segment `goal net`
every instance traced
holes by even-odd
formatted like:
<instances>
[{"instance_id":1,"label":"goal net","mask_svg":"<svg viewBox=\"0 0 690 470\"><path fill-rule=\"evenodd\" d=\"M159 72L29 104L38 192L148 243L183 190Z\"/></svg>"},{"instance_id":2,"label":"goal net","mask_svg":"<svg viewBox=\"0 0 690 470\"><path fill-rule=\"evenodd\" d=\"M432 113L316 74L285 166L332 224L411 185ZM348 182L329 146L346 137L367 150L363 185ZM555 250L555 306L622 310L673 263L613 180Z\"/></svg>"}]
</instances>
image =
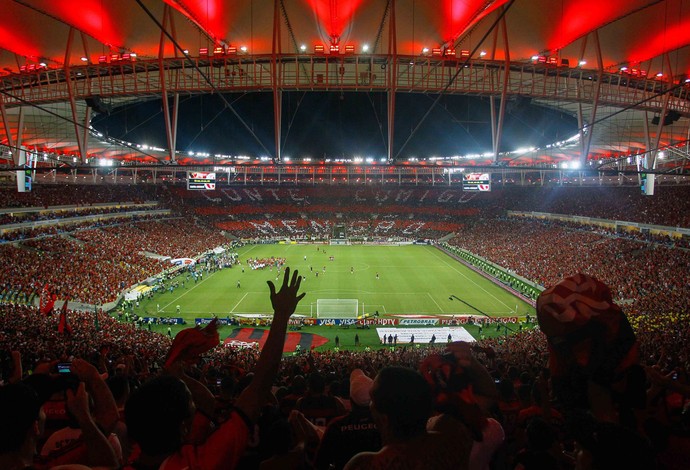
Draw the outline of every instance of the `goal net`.
<instances>
[{"instance_id":1,"label":"goal net","mask_svg":"<svg viewBox=\"0 0 690 470\"><path fill-rule=\"evenodd\" d=\"M312 318L316 312L316 318L357 318L359 309L359 303L358 299L317 299L316 306L316 311L314 312L312 307Z\"/></svg>"}]
</instances>

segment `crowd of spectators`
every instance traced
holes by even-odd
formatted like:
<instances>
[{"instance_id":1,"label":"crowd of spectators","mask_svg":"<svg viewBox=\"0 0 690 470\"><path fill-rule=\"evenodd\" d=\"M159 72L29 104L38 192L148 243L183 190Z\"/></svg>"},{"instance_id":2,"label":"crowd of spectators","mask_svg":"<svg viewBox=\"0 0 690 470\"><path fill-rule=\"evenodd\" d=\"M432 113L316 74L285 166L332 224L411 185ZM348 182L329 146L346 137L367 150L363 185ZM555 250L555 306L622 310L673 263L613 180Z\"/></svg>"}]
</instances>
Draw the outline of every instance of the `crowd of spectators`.
<instances>
[{"instance_id":1,"label":"crowd of spectators","mask_svg":"<svg viewBox=\"0 0 690 470\"><path fill-rule=\"evenodd\" d=\"M52 219L48 221L49 223L35 227L31 225L5 229L0 236L0 242L12 242L37 238L41 238L70 233L77 230L90 228L94 228L138 221L161 219L170 217L163 214L136 214L126 212L105 218L100 218L97 216L87 216L87 220L77 219Z\"/></svg>"},{"instance_id":2,"label":"crowd of spectators","mask_svg":"<svg viewBox=\"0 0 690 470\"><path fill-rule=\"evenodd\" d=\"M18 245L8 244L0 245L0 258L7 266L12 265L13 276L6 280L5 288L35 296L47 285L58 298L99 305L114 301L123 290L171 266L162 257L187 258L196 256L227 241L218 231L211 231L187 219L166 219L78 230L55 237L46 237L24 241Z\"/></svg>"},{"instance_id":3,"label":"crowd of spectators","mask_svg":"<svg viewBox=\"0 0 690 470\"><path fill-rule=\"evenodd\" d=\"M13 187L0 188L0 207L36 207L45 208L64 205L90 206L99 203L115 203L157 201L161 204L182 211L192 208L197 214L222 216L230 214L261 214L292 215L308 212L320 213L349 212L364 214L380 211L406 216L410 214L437 213L442 216L465 217L480 214L484 216L499 214L509 210L547 212L653 224L674 227L690 227L689 186L658 186L654 196L644 196L636 187L515 187L494 185L492 192L480 194L463 192L459 186L422 186L342 185L324 186L302 185L244 185L220 186L214 191L188 191L184 186L150 185L90 185L86 184L58 185L40 184L30 193L17 193Z\"/></svg>"},{"instance_id":4,"label":"crowd of spectators","mask_svg":"<svg viewBox=\"0 0 690 470\"><path fill-rule=\"evenodd\" d=\"M283 216L304 223L316 213L321 225L345 223L366 234L383 221L399 231L409 223L426 223L437 235L446 230L458 233L452 243L548 288L574 272L585 271L609 285L616 302L622 306L636 335L639 358L620 375L604 380L585 368L573 380L588 382L584 404L562 395L551 375L564 343L553 343L537 328L476 342L471 349L465 344L351 350L308 351L279 359L288 321L298 301L299 277L270 289L275 315L265 349L220 347L212 329L192 329L174 339L116 321L104 313L67 311L71 334L57 332L65 317L41 315L33 305L0 304L0 346L3 381L14 383L0 387L0 468L47 468L59 462L110 468L199 468L429 468L559 469L644 468L681 469L686 465L690 422L690 367L688 315L690 252L679 247L569 224L494 217L510 209L567 213L688 227L685 188L660 188L655 200L623 192L628 198L606 197L622 188L540 189L542 201L515 188L481 198L439 188L391 189L255 188L222 189L210 196L173 189L89 189L79 196L78 205L107 200L146 200L155 191L183 217L90 228L0 246L0 258L12 273L3 290L39 292L46 284L60 297L99 305L113 299L125 287L163 270L164 264L149 254L188 258L227 241L216 226L224 221L242 224L226 230L260 233L252 222L278 230ZM62 417L69 412L85 452L58 456L49 452L36 462L32 454L49 436L40 434L41 408L35 393L14 382L22 378L37 391L42 376L61 376L53 367L65 361L75 380L55 392L50 402L62 401ZM0 194L9 205L53 205L37 192L33 197ZM347 431L368 431L367 446L342 434ZM596 354L604 335L592 335L587 345ZM61 201L70 199L52 188L47 193ZM195 353L178 347L186 336ZM376 428L381 441L370 438ZM591 359L578 355L576 364Z\"/></svg>"},{"instance_id":5,"label":"crowd of spectators","mask_svg":"<svg viewBox=\"0 0 690 470\"><path fill-rule=\"evenodd\" d=\"M364 218L338 218L320 214L316 219L313 215L292 219L283 219L269 218L226 221L216 223L216 227L227 231L235 236L246 239L263 238L287 238L299 240L305 240L316 239L320 240L332 238L334 227L338 225L344 225L346 238L354 241L367 239L382 238L417 239L435 239L459 229L461 225L455 222L396 218L387 216L383 218L374 217Z\"/></svg>"},{"instance_id":6,"label":"crowd of spectators","mask_svg":"<svg viewBox=\"0 0 690 470\"><path fill-rule=\"evenodd\" d=\"M545 212L643 223L673 227L690 227L690 203L688 197L690 186L657 186L653 196L645 196L638 188L622 187L588 187L512 188L504 190L504 207L508 210Z\"/></svg>"},{"instance_id":7,"label":"crowd of spectators","mask_svg":"<svg viewBox=\"0 0 690 470\"><path fill-rule=\"evenodd\" d=\"M46 208L58 206L78 206L82 207L100 203L124 203L128 202L139 203L160 200L165 191L164 187L160 186L130 185L105 185L73 184L69 185L59 184L54 185L48 184L36 184L31 192L18 193L15 186L0 188L0 207L6 208L21 207L27 207Z\"/></svg>"},{"instance_id":8,"label":"crowd of spectators","mask_svg":"<svg viewBox=\"0 0 690 470\"><path fill-rule=\"evenodd\" d=\"M466 193L457 186L448 187L444 185L412 187L370 185L364 186L321 186L299 185L266 186L260 185L237 185L202 194L177 187L170 188L171 198L176 204L194 207L196 212L205 215L252 214L281 214L351 212L362 214L379 212L418 216L436 212L442 216L450 215L456 219L480 214L484 217L500 215L508 210L542 212L653 224L671 227L690 227L690 205L689 201L690 186L658 186L654 196L644 196L638 188L622 187L506 187L495 185L490 193Z\"/></svg>"},{"instance_id":9,"label":"crowd of spectators","mask_svg":"<svg viewBox=\"0 0 690 470\"><path fill-rule=\"evenodd\" d=\"M225 242L221 229L238 238L260 240L286 237L305 240L330 238L336 225L344 225L347 237L353 240L395 239L400 240L435 239L455 232L454 243L546 288L573 271L591 272L612 286L616 299L630 304L630 313L682 311L689 287L681 281L688 265L687 252L680 249L687 241L632 232L612 233L601 227L574 226L561 222L520 221L493 216L511 209L546 211L636 220L653 213L656 218L642 219L669 224L682 210L684 187L661 187L654 197L644 197L626 188L504 188L487 195L467 194L454 187L414 188L387 187L237 186L199 193L179 187L149 188L76 185L60 188L41 186L28 197L6 190L0 193L11 203L18 204L22 198L38 203L52 198L75 205L130 200L141 201L158 196L180 219L137 217L107 222L108 226L96 220L69 226L50 225L25 232L3 233L5 240L24 240L19 259L15 248L2 248L0 256L6 260L21 259L29 261L18 268L19 274L4 287L30 295L47 283L74 299L101 303L112 300L120 289L142 279L161 266L139 254L143 252L176 258L193 256ZM91 280L99 272L107 273L105 283ZM82 283L65 271L82 272ZM656 206L665 202L676 209L660 209ZM25 240L38 236L40 241ZM69 263L63 256L69 251Z\"/></svg>"},{"instance_id":10,"label":"crowd of spectators","mask_svg":"<svg viewBox=\"0 0 690 470\"><path fill-rule=\"evenodd\" d=\"M587 272L611 286L615 299L626 305L627 311L632 314L650 314L686 311L690 290L686 274L690 272L690 251L631 239L612 234L559 223L508 218L510 219L479 220L462 228L449 243L484 257L488 260L516 274L546 287L552 286L561 279L577 272Z\"/></svg>"},{"instance_id":11,"label":"crowd of spectators","mask_svg":"<svg viewBox=\"0 0 690 470\"><path fill-rule=\"evenodd\" d=\"M25 223L38 221L57 220L63 221L74 217L95 216L107 214L127 213L133 211L144 211L161 209L160 207L148 205L125 205L114 207L77 207L68 209L56 210L45 210L25 212L17 212L0 214L0 226Z\"/></svg>"},{"instance_id":12,"label":"crowd of spectators","mask_svg":"<svg viewBox=\"0 0 690 470\"><path fill-rule=\"evenodd\" d=\"M382 347L377 349L311 351L283 357L270 379L272 393L253 420L255 440L247 447L235 447L226 435L224 443L236 452L231 468L264 468L266 461L279 459L281 468L341 468L359 450L377 451L393 439L380 428L383 443L371 438L371 431L387 423L373 418L367 406L376 395L368 378L376 377L380 387L386 374L400 373L399 368L448 378L448 370L462 365L464 379L474 385L474 394L463 395L467 405L451 416L465 424L458 429L454 420L447 422L448 396L436 395L437 417L432 423L437 432L452 432L456 450L466 447L462 454L471 460L469 466L433 468L473 468L472 462L483 461L493 469L534 468L606 468L602 462L610 462L614 456L622 462L644 462L645 468L683 468L689 432L687 410L690 399L690 370L688 314L636 316L632 321L639 345L639 379L645 392L639 402L629 403L622 394L615 397L616 416L602 417L593 404L586 414L560 400L549 378L547 337L538 329L526 329L514 334L480 340L469 349L448 349L456 358L441 354L446 345ZM19 352L22 371L39 373L46 364L83 358L108 378L116 400L124 410L129 395L148 382L158 383L162 368L195 384L188 386L197 407L217 424L240 418L232 414L259 363L260 350L253 348L216 347L203 354L202 360L187 361L184 372L164 365L170 359L172 339L116 320L103 313L68 311L72 335L57 334L58 317L41 315L35 307L3 304L0 308L0 350ZM114 431L122 443L117 465L140 454L125 430ZM592 434L612 432L605 443L612 448L599 447L591 440ZM367 431L368 448L348 433L354 430ZM398 385L402 394L416 379L414 374ZM582 466L582 453L601 463ZM130 389L123 399L118 383L122 378ZM337 433L339 445L325 444L333 438L330 433ZM474 447L483 442L483 454L475 455ZM617 454L634 443L628 457ZM406 414L418 413L407 404L402 409ZM200 386L206 391L202 399L194 388ZM632 407L634 418L623 413ZM385 409L379 402L373 408Z\"/></svg>"}]
</instances>

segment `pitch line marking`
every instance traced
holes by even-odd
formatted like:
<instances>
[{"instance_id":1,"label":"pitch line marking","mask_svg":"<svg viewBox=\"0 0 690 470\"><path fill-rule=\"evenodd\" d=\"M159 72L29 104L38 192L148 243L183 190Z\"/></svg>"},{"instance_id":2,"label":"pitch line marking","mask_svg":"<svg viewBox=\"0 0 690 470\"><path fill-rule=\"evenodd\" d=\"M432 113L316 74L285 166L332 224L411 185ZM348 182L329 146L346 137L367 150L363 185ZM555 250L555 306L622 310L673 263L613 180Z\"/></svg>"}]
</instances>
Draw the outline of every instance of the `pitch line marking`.
<instances>
[{"instance_id":1,"label":"pitch line marking","mask_svg":"<svg viewBox=\"0 0 690 470\"><path fill-rule=\"evenodd\" d=\"M230 311L229 314L234 313L235 310L239 305L245 298L248 294L250 292L248 292L244 294L244 295L235 305Z\"/></svg>"},{"instance_id":2,"label":"pitch line marking","mask_svg":"<svg viewBox=\"0 0 690 470\"><path fill-rule=\"evenodd\" d=\"M208 280L211 276L215 275L215 274L220 271L216 271L214 272L206 275L206 277L200 281L195 284L191 289L187 289L186 292L172 300L161 309L160 312L165 312L165 308L175 303L180 299L187 295L190 292L195 289L199 286L204 282Z\"/></svg>"},{"instance_id":3,"label":"pitch line marking","mask_svg":"<svg viewBox=\"0 0 690 470\"><path fill-rule=\"evenodd\" d=\"M428 297L432 300L433 303L437 306L441 313L445 313L445 312L438 303L431 295L431 294L427 292Z\"/></svg>"},{"instance_id":4,"label":"pitch line marking","mask_svg":"<svg viewBox=\"0 0 690 470\"><path fill-rule=\"evenodd\" d=\"M434 251L434 255L441 260L449 267L458 273L466 279L495 300L499 303L505 306L510 311L511 308L504 302L502 301L482 287L477 283L471 279L469 277L446 261L440 258L440 255Z\"/></svg>"}]
</instances>

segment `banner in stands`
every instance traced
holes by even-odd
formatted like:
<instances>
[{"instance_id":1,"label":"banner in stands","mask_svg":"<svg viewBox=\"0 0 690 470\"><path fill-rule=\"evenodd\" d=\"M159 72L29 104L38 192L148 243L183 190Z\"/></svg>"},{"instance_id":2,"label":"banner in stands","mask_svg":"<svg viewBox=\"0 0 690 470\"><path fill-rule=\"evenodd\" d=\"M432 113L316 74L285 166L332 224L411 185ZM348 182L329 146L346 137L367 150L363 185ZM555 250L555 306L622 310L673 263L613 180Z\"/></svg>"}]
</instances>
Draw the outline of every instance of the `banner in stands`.
<instances>
[{"instance_id":1,"label":"banner in stands","mask_svg":"<svg viewBox=\"0 0 690 470\"><path fill-rule=\"evenodd\" d=\"M186 324L185 320L180 317L141 317L144 323L160 324L173 325L182 325Z\"/></svg>"},{"instance_id":2,"label":"banner in stands","mask_svg":"<svg viewBox=\"0 0 690 470\"><path fill-rule=\"evenodd\" d=\"M291 326L300 326L304 325L313 326L317 324L317 320L316 319L297 316L294 315L289 319L288 324Z\"/></svg>"},{"instance_id":3,"label":"banner in stands","mask_svg":"<svg viewBox=\"0 0 690 470\"><path fill-rule=\"evenodd\" d=\"M213 319L214 318L195 318L195 325L206 325L210 323ZM229 318L218 318L216 322L220 325L230 325L231 323Z\"/></svg>"},{"instance_id":4,"label":"banner in stands","mask_svg":"<svg viewBox=\"0 0 690 470\"><path fill-rule=\"evenodd\" d=\"M437 327L433 328L377 328L376 331L381 343L392 346L409 344L413 343L418 344L426 344L445 343L455 341L476 342L475 338L462 327Z\"/></svg>"},{"instance_id":5,"label":"banner in stands","mask_svg":"<svg viewBox=\"0 0 690 470\"><path fill-rule=\"evenodd\" d=\"M491 175L488 173L467 173L463 175L463 191L491 191Z\"/></svg>"},{"instance_id":6,"label":"banner in stands","mask_svg":"<svg viewBox=\"0 0 690 470\"><path fill-rule=\"evenodd\" d=\"M317 319L317 325L322 326L350 326L355 325L359 322L354 318L346 318L344 319Z\"/></svg>"},{"instance_id":7,"label":"banner in stands","mask_svg":"<svg viewBox=\"0 0 690 470\"><path fill-rule=\"evenodd\" d=\"M346 318L342 319L317 319L315 324L322 326L347 326L370 325L397 325L399 320L394 318L381 318L369 317L365 319Z\"/></svg>"},{"instance_id":8,"label":"banner in stands","mask_svg":"<svg viewBox=\"0 0 690 470\"><path fill-rule=\"evenodd\" d=\"M259 345L259 342L252 342L238 341L232 340L224 343L223 346L226 347L238 349L258 349Z\"/></svg>"},{"instance_id":9,"label":"banner in stands","mask_svg":"<svg viewBox=\"0 0 690 470\"><path fill-rule=\"evenodd\" d=\"M466 315L458 315L454 318L450 319L440 319L440 325L474 324L483 323L485 324L502 323L517 323L519 318L515 316L507 317L489 317Z\"/></svg>"},{"instance_id":10,"label":"banner in stands","mask_svg":"<svg viewBox=\"0 0 690 470\"><path fill-rule=\"evenodd\" d=\"M175 259L171 259L170 261L173 265L182 266L193 266L196 262L194 259L190 258L177 258Z\"/></svg>"},{"instance_id":11,"label":"banner in stands","mask_svg":"<svg viewBox=\"0 0 690 470\"><path fill-rule=\"evenodd\" d=\"M434 325L438 324L438 319L433 318L419 319L411 319L408 318L404 319L400 319L399 324L402 325Z\"/></svg>"},{"instance_id":12,"label":"banner in stands","mask_svg":"<svg viewBox=\"0 0 690 470\"><path fill-rule=\"evenodd\" d=\"M212 172L187 172L187 190L216 190L216 173Z\"/></svg>"}]
</instances>

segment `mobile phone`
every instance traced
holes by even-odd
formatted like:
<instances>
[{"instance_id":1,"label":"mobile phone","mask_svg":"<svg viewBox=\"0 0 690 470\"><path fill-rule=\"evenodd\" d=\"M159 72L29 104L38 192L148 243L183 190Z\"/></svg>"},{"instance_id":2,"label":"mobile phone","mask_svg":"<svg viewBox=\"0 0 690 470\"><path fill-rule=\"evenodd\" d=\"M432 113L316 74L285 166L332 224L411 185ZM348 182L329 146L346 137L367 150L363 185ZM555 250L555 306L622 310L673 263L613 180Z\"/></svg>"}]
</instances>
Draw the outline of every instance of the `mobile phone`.
<instances>
[{"instance_id":1,"label":"mobile phone","mask_svg":"<svg viewBox=\"0 0 690 470\"><path fill-rule=\"evenodd\" d=\"M63 363L58 363L57 368L58 373L71 373L71 362L61 362Z\"/></svg>"}]
</instances>

